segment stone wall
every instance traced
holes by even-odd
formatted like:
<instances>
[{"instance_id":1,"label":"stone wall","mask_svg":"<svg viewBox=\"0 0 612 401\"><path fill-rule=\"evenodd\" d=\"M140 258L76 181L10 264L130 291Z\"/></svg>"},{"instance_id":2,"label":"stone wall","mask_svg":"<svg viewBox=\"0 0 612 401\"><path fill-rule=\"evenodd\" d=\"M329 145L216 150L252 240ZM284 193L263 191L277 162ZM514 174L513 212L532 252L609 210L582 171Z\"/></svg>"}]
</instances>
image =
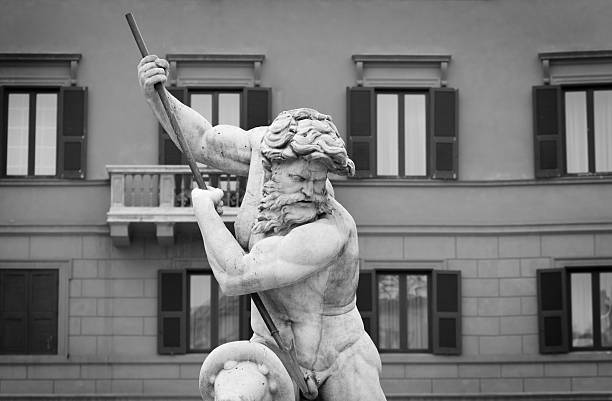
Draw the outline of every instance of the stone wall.
<instances>
[{"instance_id":1,"label":"stone wall","mask_svg":"<svg viewBox=\"0 0 612 401\"><path fill-rule=\"evenodd\" d=\"M593 399L598 394L612 393L612 364L605 353L575 353L547 356L538 353L536 284L535 269L554 267L560 261L580 258L586 261L612 259L612 233L496 235L375 235L366 233L360 236L362 267L386 261L398 266L418 266L420 262L438 263L441 269L461 270L462 274L463 351L461 356L440 356L425 354L383 354L382 384L391 400L411 400L428 395L436 400L465 395L497 397L508 397L512 394L521 399L537 399L537 395L574 393L575 399ZM54 356L7 356L0 359L0 393L3 398L19 394L132 395L136 400L163 394L169 397L197 397L197 377L204 354L173 356L157 355L157 270L176 267L180 260L203 260L204 250L196 234L186 234L177 240L177 245L166 248L158 246L153 237L136 237L129 248L117 248L112 245L107 235L82 235L31 235L4 237L0 244L1 257L14 263L32 263L37 260L69 260L71 267L69 291L67 354Z\"/></svg>"}]
</instances>

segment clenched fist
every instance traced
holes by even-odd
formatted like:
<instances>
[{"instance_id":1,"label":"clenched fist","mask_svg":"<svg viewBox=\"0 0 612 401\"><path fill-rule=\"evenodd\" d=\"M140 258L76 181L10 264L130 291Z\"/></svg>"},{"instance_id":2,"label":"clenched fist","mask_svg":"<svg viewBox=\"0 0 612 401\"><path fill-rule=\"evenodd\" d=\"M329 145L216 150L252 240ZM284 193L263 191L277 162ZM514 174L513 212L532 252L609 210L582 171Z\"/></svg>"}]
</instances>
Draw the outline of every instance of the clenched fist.
<instances>
[{"instance_id":1,"label":"clenched fist","mask_svg":"<svg viewBox=\"0 0 612 401\"><path fill-rule=\"evenodd\" d=\"M138 63L138 71L139 83L143 92L146 97L151 97L155 92L154 85L158 83L165 83L167 79L169 64L167 60L159 58L155 55L147 55Z\"/></svg>"}]
</instances>

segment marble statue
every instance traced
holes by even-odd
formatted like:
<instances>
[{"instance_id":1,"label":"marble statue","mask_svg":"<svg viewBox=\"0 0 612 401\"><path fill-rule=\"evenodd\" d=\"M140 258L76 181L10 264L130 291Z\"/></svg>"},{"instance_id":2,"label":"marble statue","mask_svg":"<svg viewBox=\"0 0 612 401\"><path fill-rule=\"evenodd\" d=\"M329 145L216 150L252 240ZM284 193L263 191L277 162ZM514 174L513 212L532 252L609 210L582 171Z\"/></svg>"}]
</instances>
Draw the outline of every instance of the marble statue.
<instances>
[{"instance_id":1,"label":"marble statue","mask_svg":"<svg viewBox=\"0 0 612 401\"><path fill-rule=\"evenodd\" d=\"M221 345L213 350L206 358L200 371L199 388L203 401L292 401L296 399L293 383L279 358L267 347L259 343L244 341L235 341Z\"/></svg>"},{"instance_id":2,"label":"marble statue","mask_svg":"<svg viewBox=\"0 0 612 401\"><path fill-rule=\"evenodd\" d=\"M324 401L369 401L386 400L379 379L381 364L377 349L364 329L356 304L356 291L358 279L358 243L355 222L345 208L336 201L327 173L350 175L354 173L354 165L347 155L344 143L330 117L312 109L304 108L281 112L270 126L259 127L246 131L236 126L224 125L212 126L204 117L168 94L173 111L196 160L221 170L248 178L245 196L235 223L235 239L216 211L224 192L215 188L192 190L193 206L203 239L209 263L222 291L227 295L258 293L277 327L284 342L294 345L297 359L307 381L310 391ZM162 125L176 142L170 124L153 86L167 81L168 61L150 55L142 59L138 66L139 81L146 100ZM263 344L276 353L286 367L286 355L280 352L256 308L252 307L251 324L254 334L249 342ZM253 366L241 370L245 374L254 372Z\"/></svg>"}]
</instances>

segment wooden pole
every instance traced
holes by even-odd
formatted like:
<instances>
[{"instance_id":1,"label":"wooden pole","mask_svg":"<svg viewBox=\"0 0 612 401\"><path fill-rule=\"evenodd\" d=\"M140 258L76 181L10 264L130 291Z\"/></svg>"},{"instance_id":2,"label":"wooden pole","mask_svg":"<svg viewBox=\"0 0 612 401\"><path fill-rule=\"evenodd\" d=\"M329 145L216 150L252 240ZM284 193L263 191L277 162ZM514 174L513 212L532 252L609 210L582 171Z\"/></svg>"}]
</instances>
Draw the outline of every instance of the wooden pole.
<instances>
[{"instance_id":1,"label":"wooden pole","mask_svg":"<svg viewBox=\"0 0 612 401\"><path fill-rule=\"evenodd\" d=\"M286 369L296 383L303 394L309 399L313 399L314 395L309 390L304 376L299 366L293 345L289 346L285 345L280 336L279 332L265 306L257 293L250 294L262 318L279 348L288 358ZM161 82L154 85L171 124L183 153L200 189L208 189L201 175L193 157L191 150L187 144L172 109L166 93ZM131 12L125 15L142 57L148 56L149 52Z\"/></svg>"}]
</instances>

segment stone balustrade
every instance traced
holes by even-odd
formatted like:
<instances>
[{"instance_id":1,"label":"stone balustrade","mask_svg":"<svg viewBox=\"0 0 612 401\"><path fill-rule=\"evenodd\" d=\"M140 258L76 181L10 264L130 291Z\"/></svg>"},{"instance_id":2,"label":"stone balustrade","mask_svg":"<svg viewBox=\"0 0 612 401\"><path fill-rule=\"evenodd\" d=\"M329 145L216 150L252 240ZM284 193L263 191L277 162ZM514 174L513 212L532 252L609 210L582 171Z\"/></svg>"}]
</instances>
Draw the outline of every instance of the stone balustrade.
<instances>
[{"instance_id":1,"label":"stone balustrade","mask_svg":"<svg viewBox=\"0 0 612 401\"><path fill-rule=\"evenodd\" d=\"M166 246L174 242L175 223L196 222L191 203L191 189L196 185L188 166L170 165L108 165L107 170L110 177L110 187L111 191L110 206L107 216L111 237L115 245L124 246L130 244L130 226L139 223L155 223L157 240ZM227 222L234 221L246 187L246 177L240 177L201 165L200 171L208 185L222 189L225 193L222 219Z\"/></svg>"}]
</instances>

